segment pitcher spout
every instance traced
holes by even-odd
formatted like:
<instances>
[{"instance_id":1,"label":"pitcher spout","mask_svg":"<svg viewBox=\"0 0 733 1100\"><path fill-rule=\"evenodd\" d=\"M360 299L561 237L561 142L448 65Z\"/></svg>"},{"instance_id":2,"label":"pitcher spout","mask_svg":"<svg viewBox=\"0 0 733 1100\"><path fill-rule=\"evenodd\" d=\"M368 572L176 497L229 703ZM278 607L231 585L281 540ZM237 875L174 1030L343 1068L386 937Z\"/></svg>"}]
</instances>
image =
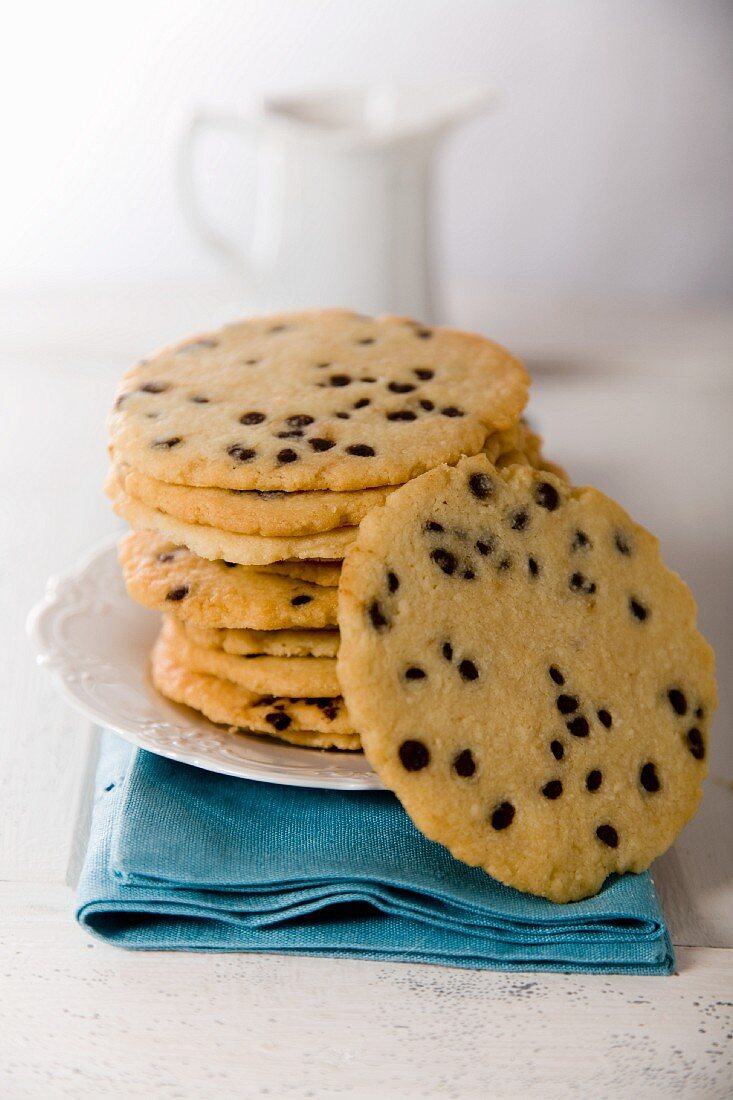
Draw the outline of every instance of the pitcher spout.
<instances>
[{"instance_id":1,"label":"pitcher spout","mask_svg":"<svg viewBox=\"0 0 733 1100\"><path fill-rule=\"evenodd\" d=\"M268 98L263 105L268 125L295 138L322 145L343 146L367 146L394 144L416 137L437 137L448 128L490 108L496 100L495 93L485 86L475 84L418 86L410 87L381 84L359 90L339 90L302 93L294 97L282 96Z\"/></svg>"}]
</instances>

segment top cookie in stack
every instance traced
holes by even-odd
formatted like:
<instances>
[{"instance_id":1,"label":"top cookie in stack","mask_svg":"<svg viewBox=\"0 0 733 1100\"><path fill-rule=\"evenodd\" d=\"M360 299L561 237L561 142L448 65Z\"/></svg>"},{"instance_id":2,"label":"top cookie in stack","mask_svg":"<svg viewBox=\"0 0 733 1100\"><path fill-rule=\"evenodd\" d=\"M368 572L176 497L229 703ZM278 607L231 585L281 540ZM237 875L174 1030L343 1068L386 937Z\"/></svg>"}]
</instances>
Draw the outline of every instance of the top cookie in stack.
<instances>
[{"instance_id":1,"label":"top cookie in stack","mask_svg":"<svg viewBox=\"0 0 733 1100\"><path fill-rule=\"evenodd\" d=\"M153 677L166 694L185 701L217 698L217 705L196 704L216 720L241 725L241 714L252 715L252 698L234 698L231 688L261 690L272 661L244 669L244 659L269 654L285 641L263 641L261 654L210 656L226 630L292 631L313 629L307 613L314 606L334 608L315 628L334 633L335 597L291 599L295 563L314 570L332 562L330 585L337 583L339 566L365 515L405 482L442 463L484 452L495 462L503 455L535 465L541 462L535 439L520 422L529 387L524 367L504 349L484 338L396 317L367 318L341 309L254 318L169 348L135 366L126 375L109 421L112 464L107 488L116 509L140 535L122 550L129 593L142 602L166 612L169 620L157 646ZM284 653L269 695L284 697L288 683L301 694L321 697L336 672L320 667L314 649L312 666L306 656ZM212 573L200 559L246 568L236 579L220 566ZM290 572L290 578L258 580L255 570ZM212 670L227 670L228 686L213 682ZM313 670L313 690L306 691L308 668ZM207 646L195 630L209 629ZM235 585L238 595L234 604L226 594ZM356 736L343 719L343 736ZM175 585L165 578L175 568Z\"/></svg>"},{"instance_id":2,"label":"top cookie in stack","mask_svg":"<svg viewBox=\"0 0 733 1100\"><path fill-rule=\"evenodd\" d=\"M265 491L355 490L402 483L443 462L478 453L490 432L509 428L518 420L527 399L528 378L522 365L500 346L480 337L446 329L426 328L406 319L391 317L373 319L338 310L268 316L228 326L216 333L178 345L136 365L127 375L109 426L114 455L148 477L179 485Z\"/></svg>"}]
</instances>

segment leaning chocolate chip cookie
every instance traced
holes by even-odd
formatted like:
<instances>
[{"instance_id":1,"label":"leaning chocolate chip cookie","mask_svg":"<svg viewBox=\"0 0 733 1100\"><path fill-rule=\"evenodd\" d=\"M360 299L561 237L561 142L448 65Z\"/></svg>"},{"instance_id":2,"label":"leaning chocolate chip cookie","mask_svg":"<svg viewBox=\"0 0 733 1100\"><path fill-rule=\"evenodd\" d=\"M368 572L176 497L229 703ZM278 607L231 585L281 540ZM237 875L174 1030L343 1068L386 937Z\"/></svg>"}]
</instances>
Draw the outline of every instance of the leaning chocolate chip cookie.
<instances>
[{"instance_id":1,"label":"leaning chocolate chip cookie","mask_svg":"<svg viewBox=\"0 0 733 1100\"><path fill-rule=\"evenodd\" d=\"M572 488L551 474L518 465L498 471L482 455L431 471L393 493L384 506L367 516L343 566L339 602L341 637L337 672L347 706L369 759L385 784L395 792L418 827L463 861L481 867L504 883L563 903L596 893L611 872L641 871L670 844L696 810L707 765L708 731L716 700L713 652L695 628L696 603L682 580L663 565L656 540L612 501L593 488Z\"/></svg>"},{"instance_id":2,"label":"leaning chocolate chip cookie","mask_svg":"<svg viewBox=\"0 0 733 1100\"><path fill-rule=\"evenodd\" d=\"M245 490L351 490L399 484L441 462L480 452L489 433L515 424L527 400L528 378L523 366L504 349L477 335L429 327L398 317L369 318L339 309L258 317L165 350L131 369L125 377L108 425L115 459L156 480L175 484Z\"/></svg>"}]
</instances>

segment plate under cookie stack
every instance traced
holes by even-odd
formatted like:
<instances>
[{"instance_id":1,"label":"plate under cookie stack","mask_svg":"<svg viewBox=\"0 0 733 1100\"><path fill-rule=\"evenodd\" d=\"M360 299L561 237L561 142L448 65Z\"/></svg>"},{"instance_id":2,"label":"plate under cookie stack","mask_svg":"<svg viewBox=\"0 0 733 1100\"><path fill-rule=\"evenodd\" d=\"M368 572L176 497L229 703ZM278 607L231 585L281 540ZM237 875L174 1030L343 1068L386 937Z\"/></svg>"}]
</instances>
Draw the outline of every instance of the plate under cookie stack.
<instances>
[{"instance_id":1,"label":"plate under cookie stack","mask_svg":"<svg viewBox=\"0 0 733 1100\"><path fill-rule=\"evenodd\" d=\"M214 722L312 747L357 750L361 744L343 702L336 672L338 644L338 585L341 563L366 513L383 503L396 487L439 464L484 451L497 466L516 462L547 469L538 439L520 419L527 395L527 378L522 366L500 347L483 339L396 318L371 318L335 310L257 318L178 345L136 365L125 377L110 420L111 465L107 487L115 509L134 529L121 543L120 555L128 591L135 600L162 613L162 627L151 658L154 685L171 700L194 708Z\"/></svg>"}]
</instances>

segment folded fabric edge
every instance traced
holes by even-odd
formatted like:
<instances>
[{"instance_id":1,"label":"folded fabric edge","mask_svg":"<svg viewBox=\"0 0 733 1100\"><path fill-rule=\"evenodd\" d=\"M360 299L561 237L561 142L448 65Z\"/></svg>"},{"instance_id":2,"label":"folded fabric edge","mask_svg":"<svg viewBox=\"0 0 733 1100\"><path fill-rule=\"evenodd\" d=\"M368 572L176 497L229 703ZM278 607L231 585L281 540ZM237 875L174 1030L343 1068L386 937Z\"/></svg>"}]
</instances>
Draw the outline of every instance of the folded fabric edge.
<instances>
[{"instance_id":1,"label":"folded fabric edge","mask_svg":"<svg viewBox=\"0 0 733 1100\"><path fill-rule=\"evenodd\" d=\"M207 953L278 954L308 957L352 958L373 961L421 963L466 969L480 969L523 972L546 972L664 976L675 973L676 961L673 947L666 931L653 943L625 943L633 957L620 961L617 950L609 959L577 960L559 955L542 958L522 957L521 948L530 945L516 942L514 959L469 953L425 951L350 946L346 948L331 943L315 948L289 946L281 941L266 944L227 942L226 937L236 925L236 921L227 919L226 915L203 917L196 908L158 903L154 913L148 908L135 909L127 902L86 903L77 909L76 918L81 927L95 938L113 946L129 950L189 951ZM158 937L154 943L147 938L151 935ZM606 946L619 946L619 940ZM268 932L258 933L268 939Z\"/></svg>"},{"instance_id":2,"label":"folded fabric edge","mask_svg":"<svg viewBox=\"0 0 733 1100\"><path fill-rule=\"evenodd\" d=\"M202 885L193 890L188 886L149 876L130 875L118 877L118 885L128 889L165 890L178 897L173 904L180 905L196 896L196 905L214 915L225 908L229 898L240 896L239 914L265 927L308 914L345 901L368 902L389 916L411 919L432 929L448 928L466 935L484 937L489 933L508 942L517 942L517 931L525 942L566 942L594 942L633 937L633 941L657 940L665 930L663 923L652 918L630 917L625 913L535 921L517 916L507 917L471 906L461 906L437 894L424 899L419 903L410 901L399 887L356 876L352 879L323 878L316 884L306 880L285 882L256 890L249 888L245 897L234 888ZM259 901L271 896L278 904L268 908L250 904L254 896ZM443 905L445 910L432 913L426 904L436 901Z\"/></svg>"}]
</instances>

